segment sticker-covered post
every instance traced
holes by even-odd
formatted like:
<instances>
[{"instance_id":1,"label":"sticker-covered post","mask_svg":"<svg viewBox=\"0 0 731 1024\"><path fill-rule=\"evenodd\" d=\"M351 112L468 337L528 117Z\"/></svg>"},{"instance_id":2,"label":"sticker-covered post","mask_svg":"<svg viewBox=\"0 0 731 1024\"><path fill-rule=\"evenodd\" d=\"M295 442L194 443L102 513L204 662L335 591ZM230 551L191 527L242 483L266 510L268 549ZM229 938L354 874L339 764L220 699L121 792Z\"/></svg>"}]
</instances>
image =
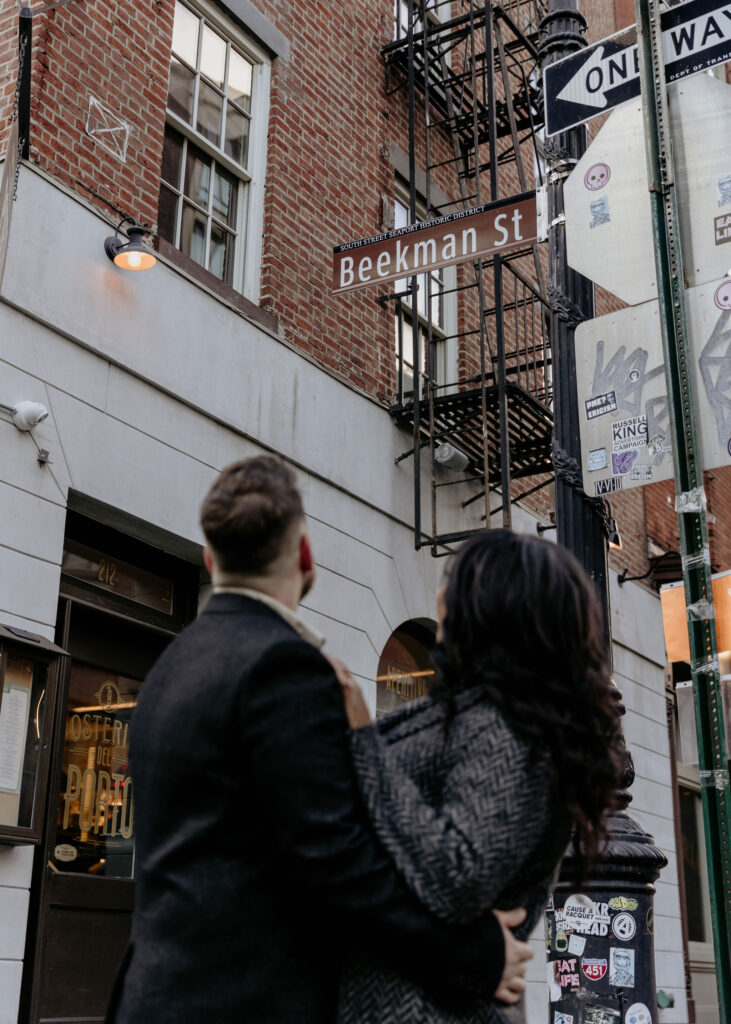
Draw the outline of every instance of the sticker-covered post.
<instances>
[{"instance_id":1,"label":"sticker-covered post","mask_svg":"<svg viewBox=\"0 0 731 1024\"><path fill-rule=\"evenodd\" d=\"M701 451L698 444L696 396L688 324L684 272L669 113L664 70L660 4L655 0L635 0L649 191L658 284L661 329L673 444L673 463L687 615L710 900L720 1018L724 1022L731 1018L731 796L716 631L705 493L703 487ZM726 285L720 285L715 294L716 307L723 312L726 305Z\"/></svg>"},{"instance_id":2,"label":"sticker-covered post","mask_svg":"<svg viewBox=\"0 0 731 1024\"><path fill-rule=\"evenodd\" d=\"M550 910L547 916L548 987L550 995L549 1024L658 1024L655 987L652 901L655 881L667 859L624 809L631 799L626 790L635 777L628 753L618 809L605 819L609 840L589 878L577 883L571 850L566 854L554 899L562 914ZM611 645L607 567L607 511L601 492L585 493L582 484L582 459L575 341L576 327L594 317L592 283L568 266L566 251L566 213L564 207L564 184L586 149L586 129L578 126L547 140L549 248L552 311L550 323L554 387L554 463L556 471L556 513L558 540L576 555L596 586L605 610L607 641ZM585 46L583 32L587 26L575 0L549 0L549 10L541 25L541 54L544 67ZM620 395L609 385L585 413L594 423L618 420ZM609 173L608 165L595 166L587 188L600 198ZM617 454L622 459L625 441L642 429L640 422L622 424ZM604 471L610 456L596 446L597 470ZM595 202L591 215L600 225L607 211Z\"/></svg>"}]
</instances>

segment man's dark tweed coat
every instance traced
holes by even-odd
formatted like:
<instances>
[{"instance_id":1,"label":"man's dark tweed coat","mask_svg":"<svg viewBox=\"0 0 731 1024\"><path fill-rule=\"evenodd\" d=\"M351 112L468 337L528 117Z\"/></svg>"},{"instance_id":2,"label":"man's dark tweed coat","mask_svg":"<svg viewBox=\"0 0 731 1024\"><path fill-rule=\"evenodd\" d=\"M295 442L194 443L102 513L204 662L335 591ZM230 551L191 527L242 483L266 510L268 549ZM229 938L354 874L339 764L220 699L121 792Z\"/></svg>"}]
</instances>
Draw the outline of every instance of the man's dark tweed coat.
<instances>
[{"instance_id":1,"label":"man's dark tweed coat","mask_svg":"<svg viewBox=\"0 0 731 1024\"><path fill-rule=\"evenodd\" d=\"M347 744L347 726L340 689L329 663L272 609L243 595L214 594L200 618L171 643L143 685L131 732L131 768L135 786L137 903L129 948L112 997L107 1021L117 1024L326 1024L335 1020L341 953L359 940L379 946L400 970L421 965L427 976L441 960L494 992L502 970L502 939L493 915L461 928L449 928L425 911L404 884L370 830L358 795Z\"/></svg>"},{"instance_id":2,"label":"man's dark tweed coat","mask_svg":"<svg viewBox=\"0 0 731 1024\"><path fill-rule=\"evenodd\" d=\"M545 904L559 863L570 837L569 822L557 796L547 753L532 759L528 747L484 696L477 686L458 695L456 714L445 737L443 706L427 697L350 734L352 753L364 799L380 839L423 904L447 922L469 921L487 908L526 907L527 919L515 932L524 941L536 924ZM504 1024L523 1020L522 1007L509 1009L488 999L432 1001L421 986L380 956L351 956L344 969L339 1012L339 1024L367 1024L377 1021L399 1024Z\"/></svg>"}]
</instances>

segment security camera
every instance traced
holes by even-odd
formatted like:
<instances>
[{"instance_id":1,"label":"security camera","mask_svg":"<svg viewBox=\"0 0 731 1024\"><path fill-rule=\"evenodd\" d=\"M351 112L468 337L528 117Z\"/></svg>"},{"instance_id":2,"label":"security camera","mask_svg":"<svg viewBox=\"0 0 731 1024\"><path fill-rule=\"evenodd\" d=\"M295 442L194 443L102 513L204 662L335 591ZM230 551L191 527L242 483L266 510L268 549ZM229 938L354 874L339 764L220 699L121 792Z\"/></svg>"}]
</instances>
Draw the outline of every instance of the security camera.
<instances>
[{"instance_id":1,"label":"security camera","mask_svg":"<svg viewBox=\"0 0 731 1024\"><path fill-rule=\"evenodd\" d=\"M48 410L42 404L30 401L22 401L13 406L12 417L13 422L18 429L22 431L30 431L48 417Z\"/></svg>"}]
</instances>

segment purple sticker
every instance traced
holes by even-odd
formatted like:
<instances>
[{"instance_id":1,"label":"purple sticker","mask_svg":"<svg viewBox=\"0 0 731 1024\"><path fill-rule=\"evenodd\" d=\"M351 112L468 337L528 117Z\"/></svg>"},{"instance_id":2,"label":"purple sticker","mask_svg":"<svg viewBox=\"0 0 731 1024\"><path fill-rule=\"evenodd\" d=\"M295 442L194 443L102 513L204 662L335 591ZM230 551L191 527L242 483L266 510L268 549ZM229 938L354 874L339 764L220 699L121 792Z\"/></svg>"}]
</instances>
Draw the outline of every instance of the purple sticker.
<instances>
[{"instance_id":1,"label":"purple sticker","mask_svg":"<svg viewBox=\"0 0 731 1024\"><path fill-rule=\"evenodd\" d=\"M629 472L636 461L638 457L639 453L636 449L616 453L612 453L612 473L615 475L623 475Z\"/></svg>"}]
</instances>

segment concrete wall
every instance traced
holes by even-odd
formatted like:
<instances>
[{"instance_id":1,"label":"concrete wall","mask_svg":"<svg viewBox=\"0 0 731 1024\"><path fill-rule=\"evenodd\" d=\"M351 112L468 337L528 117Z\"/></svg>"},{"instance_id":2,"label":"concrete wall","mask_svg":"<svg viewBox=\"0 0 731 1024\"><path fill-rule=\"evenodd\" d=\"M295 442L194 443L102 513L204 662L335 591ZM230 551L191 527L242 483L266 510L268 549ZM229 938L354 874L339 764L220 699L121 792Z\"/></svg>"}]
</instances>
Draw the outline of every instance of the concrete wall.
<instances>
[{"instance_id":1,"label":"concrete wall","mask_svg":"<svg viewBox=\"0 0 731 1024\"><path fill-rule=\"evenodd\" d=\"M57 603L66 501L70 487L192 541L200 541L196 510L216 471L230 461L263 450L276 450L298 465L320 576L305 605L305 614L328 638L328 649L349 661L374 705L377 662L389 633L407 618L431 616L444 562L412 548L412 469L407 461L394 468L394 459L409 443L381 407L330 375L163 262L151 273L124 276L105 259L102 242L111 229L91 210L38 173L23 166L0 299L0 403L40 400L51 414L31 435L21 433L1 414L0 511L0 619L52 637ZM676 1007L661 1017L663 1024L684 1022L681 948L662 670L664 659L658 601L641 588L629 585L613 594L617 677L628 707L627 732L638 770L633 810L671 860L658 887L658 985L676 994ZM0 849L0 1024L15 1024L31 872L30 849ZM531 1022L547 1018L543 941L536 935L528 1002ZM515 528L533 531L533 517L517 509ZM469 522L460 509L462 528L479 522L479 503L474 503ZM50 451L50 463L41 466L36 458L38 446ZM455 510L466 493L449 487Z\"/></svg>"}]
</instances>

